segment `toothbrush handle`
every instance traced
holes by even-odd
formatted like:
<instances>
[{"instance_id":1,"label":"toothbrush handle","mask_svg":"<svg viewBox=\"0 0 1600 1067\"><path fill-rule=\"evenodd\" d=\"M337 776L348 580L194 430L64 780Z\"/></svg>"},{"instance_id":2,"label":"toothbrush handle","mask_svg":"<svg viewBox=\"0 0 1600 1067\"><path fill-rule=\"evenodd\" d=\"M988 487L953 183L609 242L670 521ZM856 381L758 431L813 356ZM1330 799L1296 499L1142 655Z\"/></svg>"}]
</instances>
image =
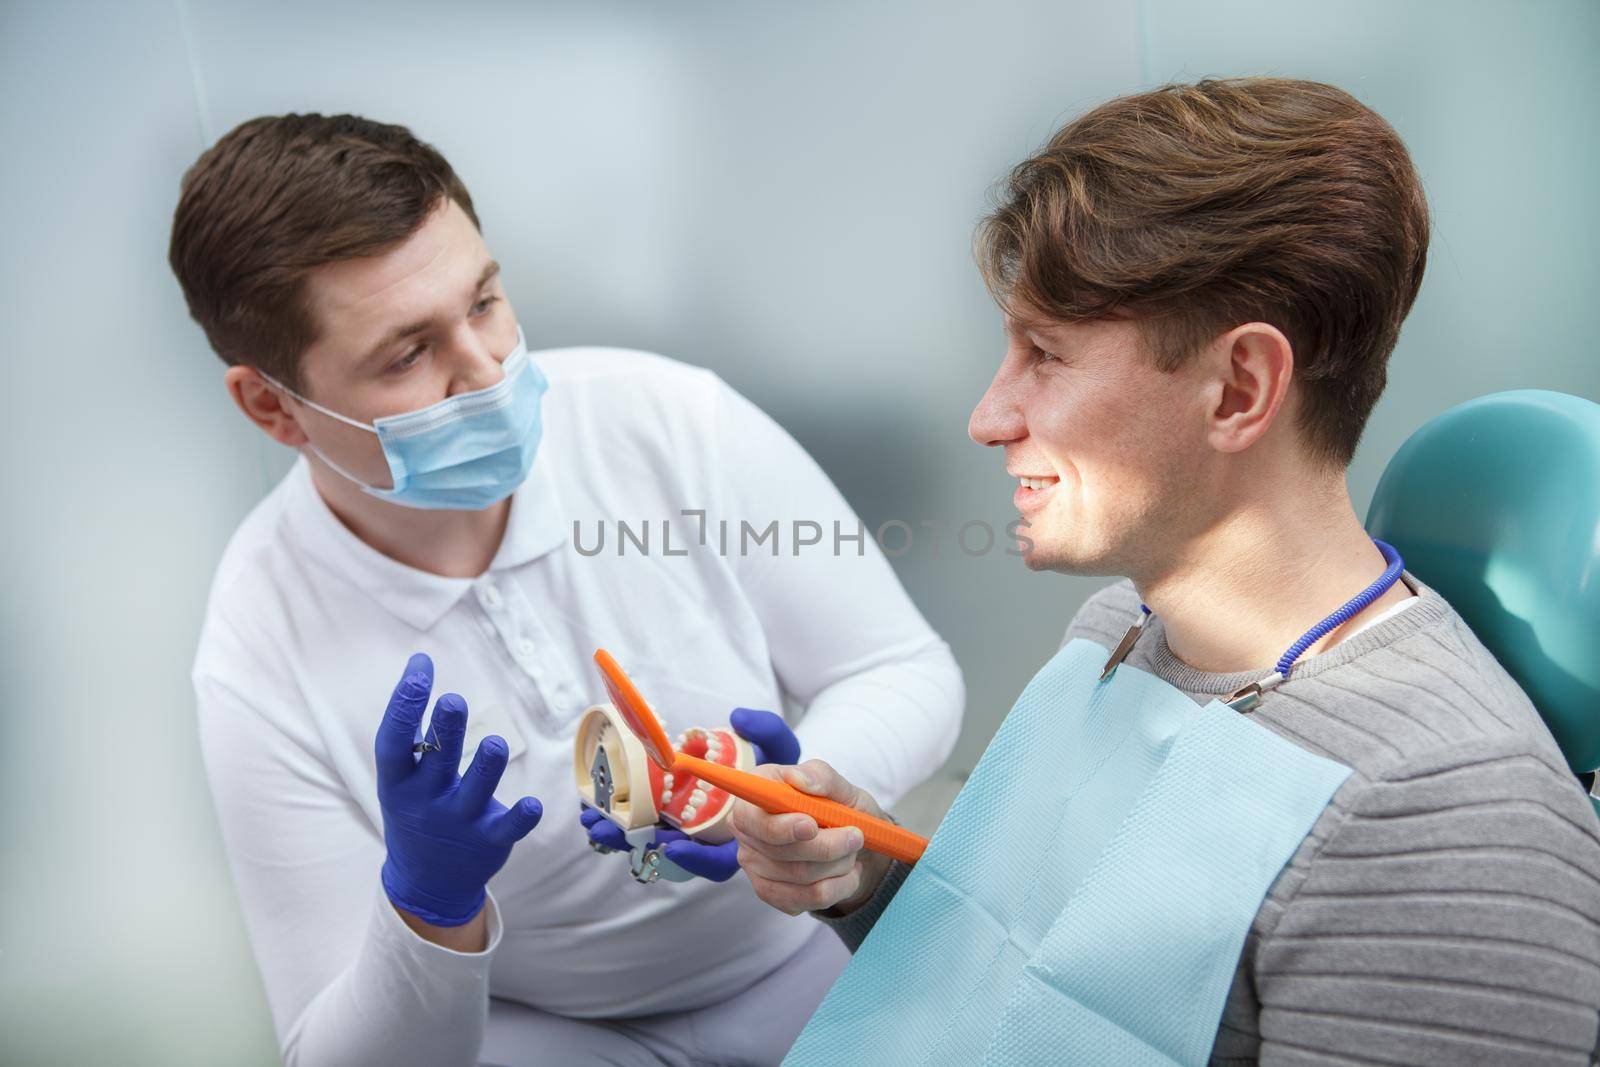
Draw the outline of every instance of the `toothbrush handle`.
<instances>
[{"instance_id":1,"label":"toothbrush handle","mask_svg":"<svg viewBox=\"0 0 1600 1067\"><path fill-rule=\"evenodd\" d=\"M767 778L678 752L674 760L674 769L680 768L707 782L773 813L801 813L811 816L822 827L854 826L862 831L866 848L909 864L915 864L926 848L926 839L904 828L834 801L803 792L783 782Z\"/></svg>"}]
</instances>

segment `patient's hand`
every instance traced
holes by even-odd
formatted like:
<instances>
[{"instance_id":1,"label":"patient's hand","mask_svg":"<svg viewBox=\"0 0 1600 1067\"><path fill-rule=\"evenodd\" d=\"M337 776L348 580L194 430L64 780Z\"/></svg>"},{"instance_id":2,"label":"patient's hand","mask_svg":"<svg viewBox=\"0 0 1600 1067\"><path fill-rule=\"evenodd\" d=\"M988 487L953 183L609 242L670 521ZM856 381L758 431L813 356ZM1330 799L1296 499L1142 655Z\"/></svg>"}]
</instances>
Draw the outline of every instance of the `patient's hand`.
<instances>
[{"instance_id":1,"label":"patient's hand","mask_svg":"<svg viewBox=\"0 0 1600 1067\"><path fill-rule=\"evenodd\" d=\"M790 914L834 908L836 915L845 915L869 899L889 868L890 858L863 849L863 835L857 827L821 828L810 816L796 813L773 814L740 799L730 815L730 825L739 844L738 860L760 900ZM762 766L752 772L785 782L803 791L831 799L880 818L887 817L873 798L841 777L828 763L812 759L796 767Z\"/></svg>"}]
</instances>

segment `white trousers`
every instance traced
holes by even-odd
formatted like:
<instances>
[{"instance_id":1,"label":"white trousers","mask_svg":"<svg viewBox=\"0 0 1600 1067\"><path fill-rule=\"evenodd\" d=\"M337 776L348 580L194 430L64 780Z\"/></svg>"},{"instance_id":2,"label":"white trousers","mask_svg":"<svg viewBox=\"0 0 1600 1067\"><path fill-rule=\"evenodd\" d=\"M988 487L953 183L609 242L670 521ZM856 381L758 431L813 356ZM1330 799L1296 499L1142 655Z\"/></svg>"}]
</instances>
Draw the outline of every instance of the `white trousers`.
<instances>
[{"instance_id":1,"label":"white trousers","mask_svg":"<svg viewBox=\"0 0 1600 1067\"><path fill-rule=\"evenodd\" d=\"M577 1020L544 1012L517 1003L491 998L487 1030L480 1057L481 1067L768 1067L780 1062L850 957L834 932L818 923L814 933L789 960L741 993L721 1003L691 1011L618 1020Z\"/></svg>"}]
</instances>

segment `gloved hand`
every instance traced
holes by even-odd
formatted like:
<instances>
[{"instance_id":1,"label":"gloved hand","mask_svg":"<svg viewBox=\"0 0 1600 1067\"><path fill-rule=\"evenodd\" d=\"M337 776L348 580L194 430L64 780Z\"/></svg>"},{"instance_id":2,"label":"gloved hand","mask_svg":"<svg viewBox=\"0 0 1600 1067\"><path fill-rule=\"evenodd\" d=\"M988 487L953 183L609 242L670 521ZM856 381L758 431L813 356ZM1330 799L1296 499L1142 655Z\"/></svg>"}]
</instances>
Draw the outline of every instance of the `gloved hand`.
<instances>
[{"instance_id":1,"label":"gloved hand","mask_svg":"<svg viewBox=\"0 0 1600 1067\"><path fill-rule=\"evenodd\" d=\"M425 751L419 760L413 754L414 740L433 685L433 665L427 654L413 654L390 700L375 739L377 784L388 854L380 875L385 891L394 905L433 925L451 927L471 922L484 905L486 881L504 865L513 845L535 827L543 814L540 801L526 796L508 810L492 796L506 767L509 751L504 739L493 735L483 738L464 777L457 774L469 712L462 697L448 692L437 700L430 726L430 739L439 749Z\"/></svg>"},{"instance_id":2,"label":"gloved hand","mask_svg":"<svg viewBox=\"0 0 1600 1067\"><path fill-rule=\"evenodd\" d=\"M733 840L720 844L703 844L674 829L662 828L656 834L654 845L669 859L690 873L716 882L726 881L738 871L738 844ZM782 717L770 711L736 707L730 714L730 724L735 732L752 744L758 764L794 764L800 756L799 741ZM622 829L597 809L585 805L579 818L592 842L623 853L631 850Z\"/></svg>"}]
</instances>

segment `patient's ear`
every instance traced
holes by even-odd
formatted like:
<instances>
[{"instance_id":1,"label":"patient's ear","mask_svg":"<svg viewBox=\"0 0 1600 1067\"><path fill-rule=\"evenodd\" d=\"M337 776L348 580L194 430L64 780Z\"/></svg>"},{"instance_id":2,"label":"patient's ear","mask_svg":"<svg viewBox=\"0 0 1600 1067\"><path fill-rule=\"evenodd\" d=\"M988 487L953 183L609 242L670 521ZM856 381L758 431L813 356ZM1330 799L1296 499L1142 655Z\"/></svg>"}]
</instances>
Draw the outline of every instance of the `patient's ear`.
<instances>
[{"instance_id":1,"label":"patient's ear","mask_svg":"<svg viewBox=\"0 0 1600 1067\"><path fill-rule=\"evenodd\" d=\"M224 376L225 386L236 404L246 417L279 443L291 447L299 447L309 440L285 404L283 395L275 388L254 368L243 365L232 365L226 370Z\"/></svg>"},{"instance_id":2,"label":"patient's ear","mask_svg":"<svg viewBox=\"0 0 1600 1067\"><path fill-rule=\"evenodd\" d=\"M1283 332L1268 323L1252 322L1237 327L1216 338L1204 353L1210 378L1207 442L1219 452L1240 452L1252 446L1267 432L1285 404L1294 369L1292 346Z\"/></svg>"}]
</instances>

